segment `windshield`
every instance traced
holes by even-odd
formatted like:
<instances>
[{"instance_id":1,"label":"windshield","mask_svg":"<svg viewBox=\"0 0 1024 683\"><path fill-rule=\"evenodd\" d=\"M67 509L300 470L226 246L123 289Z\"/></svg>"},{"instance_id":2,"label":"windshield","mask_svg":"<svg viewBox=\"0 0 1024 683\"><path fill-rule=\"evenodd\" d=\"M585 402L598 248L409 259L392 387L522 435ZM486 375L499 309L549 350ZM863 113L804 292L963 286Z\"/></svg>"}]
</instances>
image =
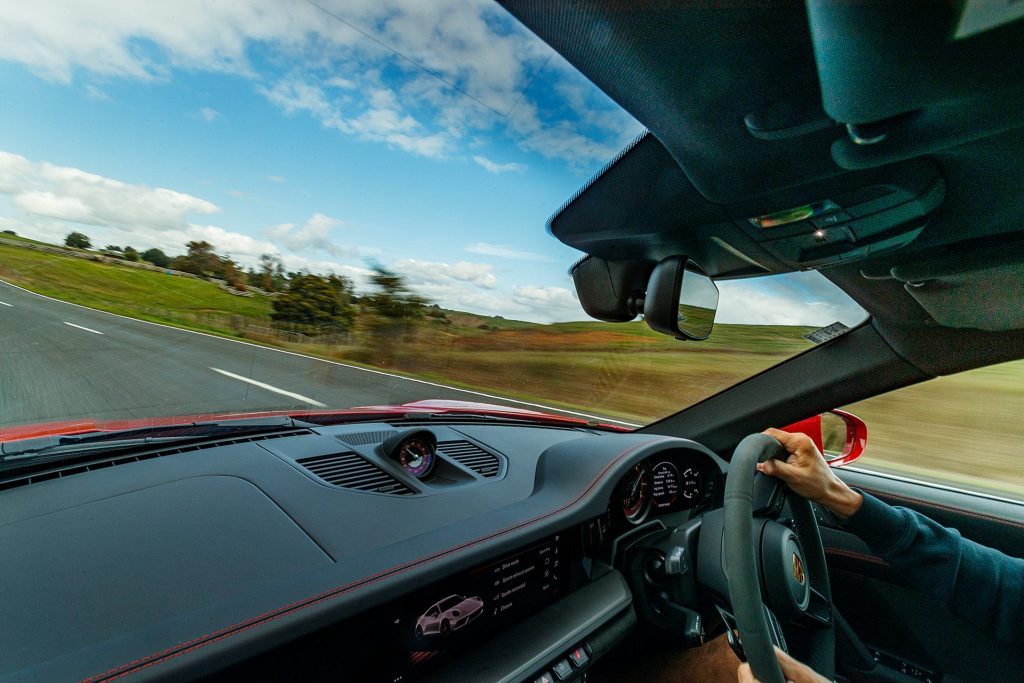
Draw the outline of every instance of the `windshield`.
<instances>
[{"instance_id":1,"label":"windshield","mask_svg":"<svg viewBox=\"0 0 1024 683\"><path fill-rule=\"evenodd\" d=\"M815 271L723 283L717 323L709 341L684 343L652 332L642 321L611 325L586 318L566 271L581 255L544 232L545 219L636 135L642 127L493 2L271 2L7 3L0 10L0 71L8 94L0 115L0 427L59 421L109 421L281 410L327 410L441 399L487 403L639 425L679 410L812 346L805 334L833 323L858 324L864 312Z\"/></svg>"}]
</instances>

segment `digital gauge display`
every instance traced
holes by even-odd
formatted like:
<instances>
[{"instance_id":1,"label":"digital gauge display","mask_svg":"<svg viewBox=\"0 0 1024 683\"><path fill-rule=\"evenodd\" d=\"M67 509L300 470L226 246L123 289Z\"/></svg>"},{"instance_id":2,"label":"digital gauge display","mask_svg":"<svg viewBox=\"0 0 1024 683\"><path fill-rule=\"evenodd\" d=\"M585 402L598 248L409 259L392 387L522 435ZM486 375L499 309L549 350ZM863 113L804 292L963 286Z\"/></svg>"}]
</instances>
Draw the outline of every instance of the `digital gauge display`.
<instances>
[{"instance_id":1,"label":"digital gauge display","mask_svg":"<svg viewBox=\"0 0 1024 683\"><path fill-rule=\"evenodd\" d=\"M661 462L654 466L651 476L652 482L652 503L655 509L660 510L671 508L679 500L680 490L680 474L678 468L671 462Z\"/></svg>"},{"instance_id":2,"label":"digital gauge display","mask_svg":"<svg viewBox=\"0 0 1024 683\"><path fill-rule=\"evenodd\" d=\"M704 478L700 469L693 466L680 467L676 462L663 461L654 465L651 469L651 503L655 511L663 511L691 507L700 499L704 492Z\"/></svg>"},{"instance_id":3,"label":"digital gauge display","mask_svg":"<svg viewBox=\"0 0 1024 683\"><path fill-rule=\"evenodd\" d=\"M681 473L680 493L685 500L692 503L699 499L704 492L704 482L702 473L698 468L692 467L687 467Z\"/></svg>"}]
</instances>

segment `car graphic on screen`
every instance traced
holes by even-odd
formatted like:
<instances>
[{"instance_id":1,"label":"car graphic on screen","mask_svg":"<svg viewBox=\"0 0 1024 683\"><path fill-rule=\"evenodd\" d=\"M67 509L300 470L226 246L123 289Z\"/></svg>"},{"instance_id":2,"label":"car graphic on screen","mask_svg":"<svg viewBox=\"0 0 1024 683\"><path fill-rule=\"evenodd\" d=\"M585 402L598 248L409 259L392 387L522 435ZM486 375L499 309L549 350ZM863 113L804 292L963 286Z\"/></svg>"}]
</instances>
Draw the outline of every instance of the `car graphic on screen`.
<instances>
[{"instance_id":1,"label":"car graphic on screen","mask_svg":"<svg viewBox=\"0 0 1024 683\"><path fill-rule=\"evenodd\" d=\"M484 603L480 597L465 597L461 595L453 594L439 601L426 610L416 621L415 632L417 640L421 640L428 636L437 635L444 637L464 627L476 618L482 613Z\"/></svg>"}]
</instances>

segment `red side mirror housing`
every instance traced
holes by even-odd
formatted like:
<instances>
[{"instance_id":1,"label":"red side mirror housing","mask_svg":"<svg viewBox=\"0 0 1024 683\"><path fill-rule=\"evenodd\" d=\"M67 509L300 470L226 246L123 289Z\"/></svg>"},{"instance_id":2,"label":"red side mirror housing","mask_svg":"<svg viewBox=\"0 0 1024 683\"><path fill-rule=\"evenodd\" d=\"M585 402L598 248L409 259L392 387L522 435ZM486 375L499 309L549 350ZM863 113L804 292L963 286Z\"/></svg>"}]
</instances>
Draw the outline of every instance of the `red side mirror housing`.
<instances>
[{"instance_id":1,"label":"red side mirror housing","mask_svg":"<svg viewBox=\"0 0 1024 683\"><path fill-rule=\"evenodd\" d=\"M861 456L866 445L867 435L867 427L864 421L852 414L841 410L833 410L797 422L783 428L784 431L804 433L812 439L817 447L823 453L830 467L841 467L854 461Z\"/></svg>"}]
</instances>

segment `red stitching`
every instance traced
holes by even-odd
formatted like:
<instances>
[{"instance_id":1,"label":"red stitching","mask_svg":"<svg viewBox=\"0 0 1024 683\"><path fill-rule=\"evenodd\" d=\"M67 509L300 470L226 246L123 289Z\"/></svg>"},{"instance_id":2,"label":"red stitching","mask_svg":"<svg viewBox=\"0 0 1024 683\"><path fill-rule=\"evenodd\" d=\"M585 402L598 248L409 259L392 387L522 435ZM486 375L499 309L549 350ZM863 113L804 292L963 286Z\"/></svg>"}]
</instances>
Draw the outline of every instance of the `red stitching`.
<instances>
[{"instance_id":1,"label":"red stitching","mask_svg":"<svg viewBox=\"0 0 1024 683\"><path fill-rule=\"evenodd\" d=\"M410 569L430 562L480 543L533 524L565 510L579 502L614 465L628 455L643 447L661 440L653 439L636 445L621 453L601 470L576 497L564 505L549 512L459 545L395 566L275 609L227 627L217 630L167 649L140 658L84 679L81 683L92 683L102 680L112 681L124 677L234 635L346 593L372 584Z\"/></svg>"},{"instance_id":2,"label":"red stitching","mask_svg":"<svg viewBox=\"0 0 1024 683\"><path fill-rule=\"evenodd\" d=\"M874 556L865 554L850 550L828 547L830 548L825 548L825 553L830 554L837 555L872 563L887 567L889 566L889 563L882 559Z\"/></svg>"},{"instance_id":3,"label":"red stitching","mask_svg":"<svg viewBox=\"0 0 1024 683\"><path fill-rule=\"evenodd\" d=\"M1015 527L1015 528L1024 529L1024 523L1017 522L1005 519L984 513L977 513L964 509L911 497L908 497L868 488L863 488L871 493L883 498L888 498L944 510L957 514Z\"/></svg>"}]
</instances>

